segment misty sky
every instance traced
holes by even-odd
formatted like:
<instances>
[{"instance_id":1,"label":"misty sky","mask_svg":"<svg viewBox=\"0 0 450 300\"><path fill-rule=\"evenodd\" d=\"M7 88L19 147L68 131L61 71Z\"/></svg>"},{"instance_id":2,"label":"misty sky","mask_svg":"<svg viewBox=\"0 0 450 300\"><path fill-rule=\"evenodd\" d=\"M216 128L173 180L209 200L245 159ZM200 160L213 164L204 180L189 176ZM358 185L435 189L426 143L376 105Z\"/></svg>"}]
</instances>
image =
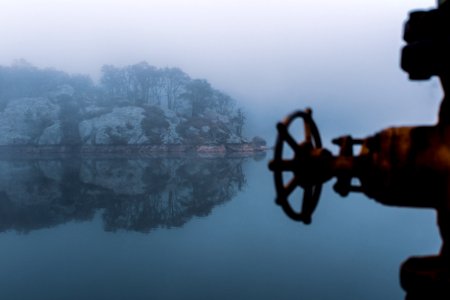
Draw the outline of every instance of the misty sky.
<instances>
[{"instance_id":1,"label":"misty sky","mask_svg":"<svg viewBox=\"0 0 450 300\"><path fill-rule=\"evenodd\" d=\"M438 82L434 80L426 82L410 82L399 67L403 25L409 11L418 8L429 8L435 5L435 0L323 0L258 0L67 0L0 0L0 36L1 40L0 65L9 65L16 59L22 58L39 67L50 67L73 73L89 74L98 79L102 64L122 66L136 63L144 60L158 67L179 67L194 78L206 78L214 87L238 99L248 112L250 128L248 134L261 134L270 140L274 133L274 123L290 111L308 106L313 107L320 128L326 137L344 134L367 135L390 125L428 123L435 122L441 94Z\"/></svg>"}]
</instances>

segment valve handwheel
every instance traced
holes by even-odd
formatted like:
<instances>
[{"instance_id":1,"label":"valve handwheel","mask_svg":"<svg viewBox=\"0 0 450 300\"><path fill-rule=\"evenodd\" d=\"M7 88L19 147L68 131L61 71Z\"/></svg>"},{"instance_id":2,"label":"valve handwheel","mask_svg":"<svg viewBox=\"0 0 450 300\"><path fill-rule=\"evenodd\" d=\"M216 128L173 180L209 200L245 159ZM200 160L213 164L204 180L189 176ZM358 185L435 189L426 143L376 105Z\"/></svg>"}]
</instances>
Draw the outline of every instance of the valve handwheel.
<instances>
[{"instance_id":1,"label":"valve handwheel","mask_svg":"<svg viewBox=\"0 0 450 300\"><path fill-rule=\"evenodd\" d=\"M312 112L310 108L303 111L298 111L288 116L281 122L277 124L278 135L274 151L274 159L270 162L269 167L273 172L276 191L276 203L281 206L286 214L292 219L307 224L311 224L311 217L318 203L321 193L322 183L315 183L309 173L314 167L311 160L313 151L322 147L320 135L317 127L312 118ZM292 136L289 131L289 126L297 119L303 119L304 133L304 141L297 142ZM289 202L289 196L295 191L297 187L303 189L303 200L300 211L294 210ZM283 159L283 150L285 142L291 148L294 153L294 159ZM289 172L293 173L293 177L288 183L284 183L283 176L283 172Z\"/></svg>"}]
</instances>

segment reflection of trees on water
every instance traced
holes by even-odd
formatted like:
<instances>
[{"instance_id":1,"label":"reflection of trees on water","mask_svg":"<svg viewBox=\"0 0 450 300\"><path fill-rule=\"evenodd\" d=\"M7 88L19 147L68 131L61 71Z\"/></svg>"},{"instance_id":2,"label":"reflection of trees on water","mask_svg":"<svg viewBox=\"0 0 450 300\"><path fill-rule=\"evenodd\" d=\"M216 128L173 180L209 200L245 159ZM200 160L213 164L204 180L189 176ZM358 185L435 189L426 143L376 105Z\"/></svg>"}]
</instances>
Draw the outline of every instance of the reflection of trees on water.
<instances>
[{"instance_id":1,"label":"reflection of trees on water","mask_svg":"<svg viewBox=\"0 0 450 300\"><path fill-rule=\"evenodd\" d=\"M0 161L0 231L12 229L23 232L53 226L71 221L91 220L98 211L102 212L105 230L112 231L123 229L144 232L160 227L180 227L195 216L208 216L215 206L230 200L244 187L246 179L241 166L246 158L190 158L110 159L87 159L75 158L52 160L20 160Z\"/></svg>"},{"instance_id":2,"label":"reflection of trees on water","mask_svg":"<svg viewBox=\"0 0 450 300\"><path fill-rule=\"evenodd\" d=\"M147 231L158 226L171 227L181 226L194 216L205 216L209 214L213 207L233 198L246 182L242 169L242 159L192 159L182 160L172 159L170 160L156 161L152 166L146 168L142 178L144 182L148 182L145 192L134 196L128 195L122 198L118 193L105 210L104 217L106 229L113 230L122 228L139 231Z\"/></svg>"}]
</instances>

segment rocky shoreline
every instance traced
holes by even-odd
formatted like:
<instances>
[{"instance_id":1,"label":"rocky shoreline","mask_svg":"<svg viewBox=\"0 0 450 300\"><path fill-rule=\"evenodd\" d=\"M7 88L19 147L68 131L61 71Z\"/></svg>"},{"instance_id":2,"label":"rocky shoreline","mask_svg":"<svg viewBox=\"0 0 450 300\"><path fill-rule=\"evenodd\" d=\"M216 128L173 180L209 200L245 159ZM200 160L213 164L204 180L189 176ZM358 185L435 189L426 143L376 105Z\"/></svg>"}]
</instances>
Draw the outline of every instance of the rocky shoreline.
<instances>
[{"instance_id":1,"label":"rocky shoreline","mask_svg":"<svg viewBox=\"0 0 450 300\"><path fill-rule=\"evenodd\" d=\"M187 154L199 156L251 156L255 153L263 153L266 149L266 141L257 135L252 138L244 136L246 116L244 112L233 98L214 88L205 79L193 79L178 68L159 69L144 62L130 66L117 68L111 65L104 65L99 86L87 76L78 77L58 71L41 70L25 63L18 66L0 67L0 79L11 84L3 84L0 96L0 157L27 156L77 155L90 156L102 155L183 156ZM48 82L49 86L42 90L42 82Z\"/></svg>"},{"instance_id":2,"label":"rocky shoreline","mask_svg":"<svg viewBox=\"0 0 450 300\"><path fill-rule=\"evenodd\" d=\"M243 143L239 144L203 145L187 145L183 144L161 145L83 145L6 145L0 145L0 156L41 155L68 155L72 154L87 155L135 155L150 156L182 155L186 154L200 156L251 156L264 153L270 149L266 146L256 145L249 143Z\"/></svg>"}]
</instances>

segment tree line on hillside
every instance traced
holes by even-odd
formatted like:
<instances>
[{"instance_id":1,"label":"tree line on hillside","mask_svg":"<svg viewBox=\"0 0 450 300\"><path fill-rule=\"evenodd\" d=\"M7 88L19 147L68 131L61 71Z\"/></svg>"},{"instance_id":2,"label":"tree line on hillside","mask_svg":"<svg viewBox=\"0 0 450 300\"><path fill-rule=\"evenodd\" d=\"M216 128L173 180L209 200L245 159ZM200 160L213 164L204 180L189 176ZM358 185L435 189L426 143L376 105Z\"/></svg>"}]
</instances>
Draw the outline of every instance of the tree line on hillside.
<instances>
[{"instance_id":1,"label":"tree line on hillside","mask_svg":"<svg viewBox=\"0 0 450 300\"><path fill-rule=\"evenodd\" d=\"M67 84L73 88L79 99L82 95L92 97L99 92L99 87L95 86L93 81L89 76L76 74L74 75L53 69L41 69L34 66L24 60L17 60L10 66L0 66L0 107L3 108L10 100L27 97L47 97L51 92L55 91L60 87Z\"/></svg>"},{"instance_id":2,"label":"tree line on hillside","mask_svg":"<svg viewBox=\"0 0 450 300\"><path fill-rule=\"evenodd\" d=\"M165 105L168 109L176 111L183 104L182 101L189 101L192 106L192 115L200 115L207 107L217 108L220 113L228 113L233 107L233 100L227 95L213 89L209 83L205 80L197 79L193 80L188 75L178 68L164 68L160 69L150 65L146 62L142 62L137 64L120 68L110 65L106 65L102 67L102 71L101 84L105 89L110 99L114 101L126 101L132 104L139 105Z\"/></svg>"}]
</instances>

